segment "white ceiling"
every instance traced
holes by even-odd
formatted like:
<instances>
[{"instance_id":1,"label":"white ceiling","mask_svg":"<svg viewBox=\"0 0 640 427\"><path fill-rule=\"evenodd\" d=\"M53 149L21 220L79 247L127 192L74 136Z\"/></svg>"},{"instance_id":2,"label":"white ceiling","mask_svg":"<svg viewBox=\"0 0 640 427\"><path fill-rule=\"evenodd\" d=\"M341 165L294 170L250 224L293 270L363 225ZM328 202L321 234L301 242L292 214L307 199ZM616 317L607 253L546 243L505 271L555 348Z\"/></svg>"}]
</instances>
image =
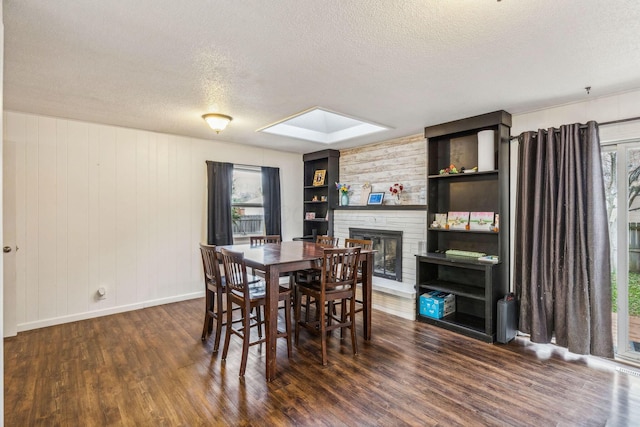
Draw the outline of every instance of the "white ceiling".
<instances>
[{"instance_id":1,"label":"white ceiling","mask_svg":"<svg viewBox=\"0 0 640 427\"><path fill-rule=\"evenodd\" d=\"M256 132L260 128L315 106L385 125L392 129L330 146L339 149L420 133L425 126L501 109L515 114L554 105L640 88L640 3L636 0L349 0L194 0L190 1L160 0L3 0L5 34L4 105L6 109L304 153L324 149L327 145ZM234 116L226 130L216 136L200 116L213 111ZM584 86L593 87L587 96Z\"/></svg>"}]
</instances>

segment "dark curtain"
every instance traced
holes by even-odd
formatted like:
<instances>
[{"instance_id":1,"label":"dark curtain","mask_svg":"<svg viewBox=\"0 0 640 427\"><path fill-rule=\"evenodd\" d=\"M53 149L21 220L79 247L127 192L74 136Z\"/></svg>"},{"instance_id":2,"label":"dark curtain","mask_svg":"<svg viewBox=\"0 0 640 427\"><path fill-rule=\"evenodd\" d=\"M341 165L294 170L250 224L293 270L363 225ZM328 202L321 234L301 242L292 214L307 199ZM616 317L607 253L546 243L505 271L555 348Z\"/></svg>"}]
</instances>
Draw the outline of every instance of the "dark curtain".
<instances>
[{"instance_id":1,"label":"dark curtain","mask_svg":"<svg viewBox=\"0 0 640 427\"><path fill-rule=\"evenodd\" d=\"M557 129L542 130L522 133L519 137L519 156L514 270L514 285L520 304L519 330L529 334L532 342L549 343L554 333L556 343L574 353L613 358L611 314L611 286L608 224L602 172L598 125L590 121L586 126L578 124L564 125Z\"/></svg>"},{"instance_id":2,"label":"dark curtain","mask_svg":"<svg viewBox=\"0 0 640 427\"><path fill-rule=\"evenodd\" d=\"M233 244L232 216L231 207L231 199L233 180L233 164L210 161L207 161L208 193L207 243L217 245L228 245Z\"/></svg>"},{"instance_id":3,"label":"dark curtain","mask_svg":"<svg viewBox=\"0 0 640 427\"><path fill-rule=\"evenodd\" d=\"M262 167L262 185L265 227L265 234L270 235L281 235L281 200L280 185L279 168L266 167Z\"/></svg>"}]
</instances>

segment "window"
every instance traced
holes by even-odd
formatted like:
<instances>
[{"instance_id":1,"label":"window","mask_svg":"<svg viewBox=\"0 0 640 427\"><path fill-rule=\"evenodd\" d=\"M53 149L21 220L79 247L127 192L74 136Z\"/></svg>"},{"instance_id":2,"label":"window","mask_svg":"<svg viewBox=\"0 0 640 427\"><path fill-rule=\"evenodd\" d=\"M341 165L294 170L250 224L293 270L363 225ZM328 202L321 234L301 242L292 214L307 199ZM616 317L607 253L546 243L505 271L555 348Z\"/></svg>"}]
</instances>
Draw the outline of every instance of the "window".
<instances>
[{"instance_id":1,"label":"window","mask_svg":"<svg viewBox=\"0 0 640 427\"><path fill-rule=\"evenodd\" d=\"M233 176L232 199L232 215L234 244L247 243L250 235L260 235L264 234L264 216L262 186L262 176L260 167L242 166L234 165Z\"/></svg>"}]
</instances>

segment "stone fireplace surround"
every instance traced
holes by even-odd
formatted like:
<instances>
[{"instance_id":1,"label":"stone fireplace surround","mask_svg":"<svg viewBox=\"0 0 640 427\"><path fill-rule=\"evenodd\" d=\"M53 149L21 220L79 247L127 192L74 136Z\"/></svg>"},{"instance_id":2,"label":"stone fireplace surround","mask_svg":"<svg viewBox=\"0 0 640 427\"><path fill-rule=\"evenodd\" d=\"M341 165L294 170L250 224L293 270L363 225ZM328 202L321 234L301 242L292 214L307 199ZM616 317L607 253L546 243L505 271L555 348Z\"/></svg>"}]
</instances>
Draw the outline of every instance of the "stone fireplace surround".
<instances>
[{"instance_id":1,"label":"stone fireplace surround","mask_svg":"<svg viewBox=\"0 0 640 427\"><path fill-rule=\"evenodd\" d=\"M336 209L334 217L334 237L339 237L341 245L349 235L349 228L365 228L369 229L403 231L402 256L402 283L378 277L373 276L373 308L408 319L415 320L415 301L416 265L415 256L418 252L419 242L424 241L426 237L427 221L426 210L396 210L391 208L383 209L372 209L365 206L350 206L346 209Z\"/></svg>"}]
</instances>

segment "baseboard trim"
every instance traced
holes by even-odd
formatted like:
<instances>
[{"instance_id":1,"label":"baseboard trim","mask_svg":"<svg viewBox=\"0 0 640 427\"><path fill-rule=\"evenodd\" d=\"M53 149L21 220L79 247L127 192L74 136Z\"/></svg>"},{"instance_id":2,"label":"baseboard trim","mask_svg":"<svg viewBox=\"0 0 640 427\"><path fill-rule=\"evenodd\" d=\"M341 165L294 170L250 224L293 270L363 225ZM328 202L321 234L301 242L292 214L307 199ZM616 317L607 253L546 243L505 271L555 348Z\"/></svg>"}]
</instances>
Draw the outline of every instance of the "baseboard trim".
<instances>
[{"instance_id":1,"label":"baseboard trim","mask_svg":"<svg viewBox=\"0 0 640 427\"><path fill-rule=\"evenodd\" d=\"M21 323L17 325L17 333L26 331L36 329L84 320L130 311L171 303L204 297L204 291L186 294L152 300L131 304L75 314L40 320L32 322Z\"/></svg>"}]
</instances>

